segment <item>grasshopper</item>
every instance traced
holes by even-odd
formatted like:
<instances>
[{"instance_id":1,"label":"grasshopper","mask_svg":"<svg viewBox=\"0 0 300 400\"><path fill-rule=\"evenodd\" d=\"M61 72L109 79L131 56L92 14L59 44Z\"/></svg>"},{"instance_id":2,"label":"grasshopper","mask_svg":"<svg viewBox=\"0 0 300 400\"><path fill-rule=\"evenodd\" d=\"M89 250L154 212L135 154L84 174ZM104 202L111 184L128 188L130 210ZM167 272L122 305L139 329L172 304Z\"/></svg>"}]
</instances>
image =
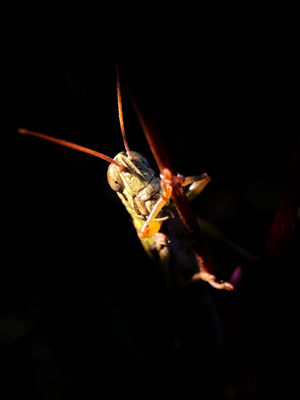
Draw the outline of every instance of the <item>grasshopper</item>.
<instances>
[{"instance_id":1,"label":"grasshopper","mask_svg":"<svg viewBox=\"0 0 300 400\"><path fill-rule=\"evenodd\" d=\"M130 215L139 238L148 255L159 260L163 264L167 265L170 261L171 253L170 249L173 245L173 253L179 253L177 258L183 258L181 264L190 259L194 274L197 270L198 264L192 256L192 249L183 247L182 243L186 238L181 226L171 197L172 193L172 173L166 168L159 177L150 166L148 160L141 154L129 149L124 126L119 75L117 73L117 96L119 119L125 150L117 154L114 158L74 143L22 128L17 129L19 133L31 135L83 152L96 156L110 163L107 172L107 177L109 185L117 194ZM186 188L185 193L190 201L197 197L211 179L205 172L201 175L185 177L178 175L181 185Z\"/></svg>"}]
</instances>

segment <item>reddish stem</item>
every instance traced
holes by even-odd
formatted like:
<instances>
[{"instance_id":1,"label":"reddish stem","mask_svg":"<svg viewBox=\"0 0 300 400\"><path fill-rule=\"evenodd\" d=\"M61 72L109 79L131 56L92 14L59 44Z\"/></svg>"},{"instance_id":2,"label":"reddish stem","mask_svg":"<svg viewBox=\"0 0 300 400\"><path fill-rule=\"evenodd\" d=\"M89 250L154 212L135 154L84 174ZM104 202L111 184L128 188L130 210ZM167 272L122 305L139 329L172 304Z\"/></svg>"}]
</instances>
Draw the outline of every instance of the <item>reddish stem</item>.
<instances>
[{"instance_id":1,"label":"reddish stem","mask_svg":"<svg viewBox=\"0 0 300 400\"><path fill-rule=\"evenodd\" d=\"M132 101L134 107L144 132L147 141L162 175L165 169L169 170L172 175L173 184L172 197L179 214L186 228L194 250L199 266L200 272L193 277L194 280L199 279L207 281L213 286L218 289L234 290L234 286L227 282L217 282L217 277L222 280L222 271L218 268L213 260L211 253L203 235L195 215L181 185L181 180L176 175L176 171L168 152L160 136L156 125L150 116L148 115L147 108L141 98L136 92L134 94L126 76L127 87L131 97Z\"/></svg>"}]
</instances>

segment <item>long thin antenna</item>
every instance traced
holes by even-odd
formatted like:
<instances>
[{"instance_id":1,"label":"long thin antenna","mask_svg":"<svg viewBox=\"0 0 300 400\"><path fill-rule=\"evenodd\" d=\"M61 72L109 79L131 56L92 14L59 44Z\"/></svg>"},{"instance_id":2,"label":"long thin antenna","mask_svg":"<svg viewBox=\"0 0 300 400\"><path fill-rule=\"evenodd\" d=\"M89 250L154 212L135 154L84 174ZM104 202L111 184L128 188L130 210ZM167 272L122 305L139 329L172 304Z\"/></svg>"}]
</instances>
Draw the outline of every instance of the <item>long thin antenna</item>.
<instances>
[{"instance_id":1,"label":"long thin antenna","mask_svg":"<svg viewBox=\"0 0 300 400\"><path fill-rule=\"evenodd\" d=\"M93 155L97 157L105 160L118 166L121 166L118 162L111 158L103 154L85 147L69 142L65 140L56 138L40 133L22 128L19 128L18 131L21 134L26 134L41 138L55 143L60 145L74 149L83 152Z\"/></svg>"},{"instance_id":2,"label":"long thin antenna","mask_svg":"<svg viewBox=\"0 0 300 400\"><path fill-rule=\"evenodd\" d=\"M125 131L123 116L122 106L121 93L120 74L119 68L117 64L116 65L116 69L117 87L117 92L118 108L120 125L124 144L126 152L129 158L130 158L130 151L127 140L126 136Z\"/></svg>"}]
</instances>

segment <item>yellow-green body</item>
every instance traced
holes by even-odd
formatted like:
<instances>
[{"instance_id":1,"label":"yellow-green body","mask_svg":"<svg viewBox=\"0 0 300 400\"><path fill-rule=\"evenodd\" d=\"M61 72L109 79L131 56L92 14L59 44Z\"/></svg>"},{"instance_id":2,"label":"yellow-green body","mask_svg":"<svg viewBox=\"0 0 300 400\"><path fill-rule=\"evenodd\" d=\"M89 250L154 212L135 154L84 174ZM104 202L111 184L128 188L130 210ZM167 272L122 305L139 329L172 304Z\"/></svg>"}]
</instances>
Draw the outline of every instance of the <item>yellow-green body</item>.
<instances>
[{"instance_id":1,"label":"yellow-green body","mask_svg":"<svg viewBox=\"0 0 300 400\"><path fill-rule=\"evenodd\" d=\"M115 190L131 217L138 235L146 252L153 258L159 258L159 261L165 264L168 263L171 255L170 250L173 246L173 253L182 250L182 242L188 242L188 240L182 240L182 236L186 235L181 221L176 212L171 198L172 190L172 174L167 170L165 174L160 177L151 169L146 158L139 153L135 152L120 152L114 159L117 164L110 164L107 174L109 184L113 190ZM200 176L181 178L183 186L191 185L185 192L190 200L196 197L202 190L210 180L209 175L204 174ZM187 250L183 249L186 255Z\"/></svg>"}]
</instances>

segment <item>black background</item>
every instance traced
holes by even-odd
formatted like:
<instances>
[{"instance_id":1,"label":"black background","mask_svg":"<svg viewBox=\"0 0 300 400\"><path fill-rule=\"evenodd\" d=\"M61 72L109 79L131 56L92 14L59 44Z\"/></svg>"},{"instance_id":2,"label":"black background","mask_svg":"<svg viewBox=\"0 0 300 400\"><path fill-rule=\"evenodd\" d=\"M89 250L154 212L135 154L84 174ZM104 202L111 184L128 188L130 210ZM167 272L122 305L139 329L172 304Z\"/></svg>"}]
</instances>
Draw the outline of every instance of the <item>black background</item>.
<instances>
[{"instance_id":1,"label":"black background","mask_svg":"<svg viewBox=\"0 0 300 400\"><path fill-rule=\"evenodd\" d=\"M164 289L156 270L146 257L120 201L106 183L107 162L32 137L19 135L16 130L20 126L74 142L114 157L123 148L117 112L115 62L119 61L137 90L143 96L178 171L186 175L207 172L213 180L193 205L199 217L216 225L226 237L256 256L262 254L280 190L299 131L298 43L290 11L248 2L212 2L193 6L173 4L168 10L151 3L107 6L93 0L77 4L52 3L17 5L8 16L10 23L3 41L3 115L5 123L2 132L2 216L1 317L0 324L1 362L6 372L1 376L10 393L3 398L12 399L21 394L34 399L97 399L108 389L113 393L133 393L142 382L141 397L160 382L170 395L180 387L188 391L191 381L198 384L199 395L220 399L258 398L264 389L277 390L277 383L269 384L288 367L286 356L294 353L295 345L290 335L295 323L294 289L290 279L299 261L295 238L291 246L290 267L276 283L277 288L270 291L267 284L260 285L261 271L237 253L223 248L215 255L228 274L239 264L244 268L241 288L233 293L220 293L208 288L224 319L224 309L231 308L232 320L226 314L228 339L225 354L216 346L209 344L220 360L208 385L201 368L205 363L202 356L190 350L179 355L171 349ZM127 93L123 86L123 110L129 146L145 155L155 165ZM190 308L188 335L192 343L201 324L196 308ZM272 313L271 326L260 321Z\"/></svg>"}]
</instances>

